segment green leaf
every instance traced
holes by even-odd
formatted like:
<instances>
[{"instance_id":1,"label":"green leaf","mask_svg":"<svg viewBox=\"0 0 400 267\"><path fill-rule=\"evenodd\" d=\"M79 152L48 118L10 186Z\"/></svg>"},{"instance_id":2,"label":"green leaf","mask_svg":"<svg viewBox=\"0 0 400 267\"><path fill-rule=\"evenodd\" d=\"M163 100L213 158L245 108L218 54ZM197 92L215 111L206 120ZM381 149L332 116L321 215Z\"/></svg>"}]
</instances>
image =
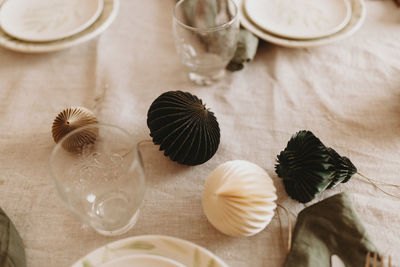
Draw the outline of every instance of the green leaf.
<instances>
[{"instance_id":1,"label":"green leaf","mask_svg":"<svg viewBox=\"0 0 400 267\"><path fill-rule=\"evenodd\" d=\"M231 71L237 71L243 69L245 63L253 60L256 54L259 41L259 39L250 32L244 29L240 29L239 39L237 45L236 51L234 56L230 63L228 64L227 69Z\"/></svg>"},{"instance_id":2,"label":"green leaf","mask_svg":"<svg viewBox=\"0 0 400 267\"><path fill-rule=\"evenodd\" d=\"M19 234L14 225L2 209L0 207L0 266L15 267L26 267L26 260L24 247L23 242Z\"/></svg>"},{"instance_id":3,"label":"green leaf","mask_svg":"<svg viewBox=\"0 0 400 267\"><path fill-rule=\"evenodd\" d=\"M187 250L183 247L170 240L166 239L161 239L165 244L179 252L184 254L188 254L190 252Z\"/></svg>"},{"instance_id":4,"label":"green leaf","mask_svg":"<svg viewBox=\"0 0 400 267\"><path fill-rule=\"evenodd\" d=\"M155 248L155 245L152 244L148 242L142 241L136 241L134 242L119 248L117 249L126 249L143 250L151 250Z\"/></svg>"},{"instance_id":5,"label":"green leaf","mask_svg":"<svg viewBox=\"0 0 400 267\"><path fill-rule=\"evenodd\" d=\"M88 260L84 260L82 263L83 267L93 267L95 266L91 264Z\"/></svg>"},{"instance_id":6,"label":"green leaf","mask_svg":"<svg viewBox=\"0 0 400 267\"><path fill-rule=\"evenodd\" d=\"M215 267L216 266L215 261L214 259L211 259L207 267Z\"/></svg>"},{"instance_id":7,"label":"green leaf","mask_svg":"<svg viewBox=\"0 0 400 267\"><path fill-rule=\"evenodd\" d=\"M298 215L293 237L291 250L286 257L284 267L297 266L329 266L329 260L332 255L337 255L343 262L343 266L365 266L365 261L367 252L377 252L377 248L369 237L363 224L357 213L352 201L352 196L346 193L340 193L312 205L302 210Z\"/></svg>"}]
</instances>

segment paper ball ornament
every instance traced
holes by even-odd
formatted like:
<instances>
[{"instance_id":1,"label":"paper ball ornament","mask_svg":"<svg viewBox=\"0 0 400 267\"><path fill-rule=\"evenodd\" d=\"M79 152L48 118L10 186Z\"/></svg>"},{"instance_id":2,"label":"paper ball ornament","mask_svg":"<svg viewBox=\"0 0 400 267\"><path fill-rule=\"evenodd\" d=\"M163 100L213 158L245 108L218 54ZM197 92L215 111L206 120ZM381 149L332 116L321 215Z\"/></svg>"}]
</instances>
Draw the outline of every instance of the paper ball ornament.
<instances>
[{"instance_id":1,"label":"paper ball ornament","mask_svg":"<svg viewBox=\"0 0 400 267\"><path fill-rule=\"evenodd\" d=\"M356 167L352 163L347 157L341 157L334 149L327 147L310 131L300 131L294 134L288 143L286 148L277 156L278 162L275 167L276 172L283 181L286 191L290 197L302 203L306 203L312 200L317 194L338 184L347 182L357 171Z\"/></svg>"},{"instance_id":2,"label":"paper ball ornament","mask_svg":"<svg viewBox=\"0 0 400 267\"><path fill-rule=\"evenodd\" d=\"M150 135L153 139L154 144L160 145L160 150L163 151L165 156L169 156L172 160L185 165L196 165L201 164L209 160L216 152L218 148L220 140L220 132L219 125L216 118L213 113L208 109L205 106L199 98L187 92L177 91L169 91L159 96L151 105L148 111L147 118L147 124L150 130Z\"/></svg>"},{"instance_id":3,"label":"paper ball ornament","mask_svg":"<svg viewBox=\"0 0 400 267\"><path fill-rule=\"evenodd\" d=\"M89 125L99 123L95 115L89 110L85 108L81 107L72 107L64 110L58 114L53 123L52 128L52 133L54 141L57 143L65 136L72 131L78 128ZM98 127L93 126L70 136L62 144L63 148L69 151L74 152L78 151L83 145L88 144L94 143L98 135Z\"/></svg>"},{"instance_id":4,"label":"paper ball ornament","mask_svg":"<svg viewBox=\"0 0 400 267\"><path fill-rule=\"evenodd\" d=\"M247 161L241 160L229 161L218 166L209 176L206 181L202 199L203 210L211 224L220 231L227 235L236 237L243 236L250 236L256 234L264 229L270 222L274 215L274 211L276 207L275 201L277 197L275 192L276 190L272 180L267 173L267 172L257 165Z\"/></svg>"}]
</instances>

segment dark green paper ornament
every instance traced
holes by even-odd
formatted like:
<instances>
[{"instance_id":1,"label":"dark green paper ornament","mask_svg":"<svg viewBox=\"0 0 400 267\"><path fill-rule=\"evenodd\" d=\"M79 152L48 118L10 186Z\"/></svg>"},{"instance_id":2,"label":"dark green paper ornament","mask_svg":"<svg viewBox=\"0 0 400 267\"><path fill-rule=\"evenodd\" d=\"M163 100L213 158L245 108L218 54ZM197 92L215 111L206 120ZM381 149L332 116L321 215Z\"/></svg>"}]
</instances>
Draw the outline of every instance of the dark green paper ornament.
<instances>
[{"instance_id":1,"label":"dark green paper ornament","mask_svg":"<svg viewBox=\"0 0 400 267\"><path fill-rule=\"evenodd\" d=\"M196 165L201 164L209 160L216 152L218 148L220 140L220 129L216 118L213 112L206 108L201 99L187 92L177 91L169 91L159 96L151 105L147 114L147 124L150 130L150 135L153 139L154 144L160 145L160 150L164 151L164 155L179 163L187 165Z\"/></svg>"},{"instance_id":2,"label":"dark green paper ornament","mask_svg":"<svg viewBox=\"0 0 400 267\"><path fill-rule=\"evenodd\" d=\"M279 177L283 179L284 186L286 191L290 197L302 203L306 203L312 200L318 194L327 189L332 188L338 184L347 182L357 171L356 167L352 163L347 157L342 157L333 149L325 146L312 132L303 130L298 132L291 137L286 147L277 157L278 162L274 168Z\"/></svg>"}]
</instances>

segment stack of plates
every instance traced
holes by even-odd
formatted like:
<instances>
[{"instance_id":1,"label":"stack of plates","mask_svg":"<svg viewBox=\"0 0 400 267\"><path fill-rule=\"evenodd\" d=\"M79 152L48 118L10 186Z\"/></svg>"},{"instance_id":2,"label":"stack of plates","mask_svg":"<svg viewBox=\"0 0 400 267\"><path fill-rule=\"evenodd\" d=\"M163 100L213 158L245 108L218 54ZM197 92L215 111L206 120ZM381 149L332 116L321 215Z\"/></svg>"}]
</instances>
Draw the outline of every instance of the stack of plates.
<instances>
[{"instance_id":1,"label":"stack of plates","mask_svg":"<svg viewBox=\"0 0 400 267\"><path fill-rule=\"evenodd\" d=\"M148 267L190 267L194 266L201 267L228 267L228 265L215 255L206 249L195 244L184 240L167 236L155 235L140 236L132 237L113 242L95 250L76 262L70 267L84 267L88 266L99 267L129 267L133 266Z\"/></svg>"},{"instance_id":2,"label":"stack of plates","mask_svg":"<svg viewBox=\"0 0 400 267\"><path fill-rule=\"evenodd\" d=\"M323 45L337 41L347 37L351 35L361 27L366 15L366 9L363 0L242 0L239 9L239 14L242 26L260 38L264 40L278 45L290 47L309 47Z\"/></svg>"},{"instance_id":3,"label":"stack of plates","mask_svg":"<svg viewBox=\"0 0 400 267\"><path fill-rule=\"evenodd\" d=\"M118 11L119 4L118 0L52 0L54 1L42 0L29 1L23 0L6 0L0 7L0 46L16 51L36 53L54 51L64 49L81 43L89 40L97 36L107 28L115 18Z\"/></svg>"}]
</instances>

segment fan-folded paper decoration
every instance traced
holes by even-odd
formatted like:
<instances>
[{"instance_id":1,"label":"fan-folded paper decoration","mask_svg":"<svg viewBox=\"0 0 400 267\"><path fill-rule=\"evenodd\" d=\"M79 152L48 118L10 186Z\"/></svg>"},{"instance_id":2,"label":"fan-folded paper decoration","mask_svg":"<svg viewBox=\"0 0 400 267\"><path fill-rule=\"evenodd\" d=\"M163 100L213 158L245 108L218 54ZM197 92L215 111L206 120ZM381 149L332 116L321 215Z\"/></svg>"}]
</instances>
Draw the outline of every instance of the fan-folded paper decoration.
<instances>
[{"instance_id":1,"label":"fan-folded paper decoration","mask_svg":"<svg viewBox=\"0 0 400 267\"><path fill-rule=\"evenodd\" d=\"M275 201L277 197L275 192L276 190L272 180L264 169L253 163L242 160L236 160L234 161L229 161L218 166L209 176L206 181L202 199L203 209L208 219L213 226L226 235L237 237L254 235L263 230L270 222L274 215L274 211L276 207Z\"/></svg>"},{"instance_id":2,"label":"fan-folded paper decoration","mask_svg":"<svg viewBox=\"0 0 400 267\"><path fill-rule=\"evenodd\" d=\"M72 107L64 110L58 114L53 123L52 128L52 133L54 141L57 143L65 136L72 131L80 127L98 123L97 119L93 112L85 108L81 107ZM67 141L63 143L63 148L71 152L75 152L79 150L83 145L88 144L94 143L98 135L98 127L90 127L85 130L71 136L69 136Z\"/></svg>"},{"instance_id":3,"label":"fan-folded paper decoration","mask_svg":"<svg viewBox=\"0 0 400 267\"><path fill-rule=\"evenodd\" d=\"M310 201L319 193L325 190L333 187L339 183L345 183L357 172L356 168L348 158L340 156L334 149L325 146L312 132L303 130L298 132L292 136L285 149L277 156L278 162L275 167L276 172L283 181L286 191L290 197L300 202L305 203Z\"/></svg>"},{"instance_id":4,"label":"fan-folded paper decoration","mask_svg":"<svg viewBox=\"0 0 400 267\"><path fill-rule=\"evenodd\" d=\"M163 151L165 156L169 156L172 160L185 165L199 165L209 160L216 152L218 148L220 140L220 132L219 125L215 116L198 97L187 92L177 91L169 91L159 96L151 105L148 111L147 118L147 124L150 130L150 135L153 139L154 144L160 145L160 150Z\"/></svg>"}]
</instances>

